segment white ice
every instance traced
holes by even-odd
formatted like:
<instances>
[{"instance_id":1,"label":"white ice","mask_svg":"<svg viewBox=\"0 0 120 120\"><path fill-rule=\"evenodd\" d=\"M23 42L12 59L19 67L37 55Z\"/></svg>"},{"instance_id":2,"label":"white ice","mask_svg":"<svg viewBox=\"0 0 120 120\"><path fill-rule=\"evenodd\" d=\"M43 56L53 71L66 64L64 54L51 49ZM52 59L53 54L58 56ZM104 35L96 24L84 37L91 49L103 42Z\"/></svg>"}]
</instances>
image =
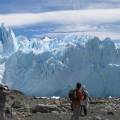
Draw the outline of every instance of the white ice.
<instances>
[{"instance_id":1,"label":"white ice","mask_svg":"<svg viewBox=\"0 0 120 120\"><path fill-rule=\"evenodd\" d=\"M109 37L102 41L96 37L85 35L79 35L81 36L73 35L68 35L62 38L63 39L45 37L44 39L33 38L29 41L26 36L21 36L15 37L14 33L3 25L0 28L0 65L0 79L3 83L8 84L11 89L16 89L21 91L28 95L39 96L63 96L67 95L69 89L75 86L76 82L80 82L85 85L89 92L91 96L101 97L116 96L120 96L120 86L119 88L120 80L120 48L116 46L114 42L113 43Z\"/></svg>"}]
</instances>

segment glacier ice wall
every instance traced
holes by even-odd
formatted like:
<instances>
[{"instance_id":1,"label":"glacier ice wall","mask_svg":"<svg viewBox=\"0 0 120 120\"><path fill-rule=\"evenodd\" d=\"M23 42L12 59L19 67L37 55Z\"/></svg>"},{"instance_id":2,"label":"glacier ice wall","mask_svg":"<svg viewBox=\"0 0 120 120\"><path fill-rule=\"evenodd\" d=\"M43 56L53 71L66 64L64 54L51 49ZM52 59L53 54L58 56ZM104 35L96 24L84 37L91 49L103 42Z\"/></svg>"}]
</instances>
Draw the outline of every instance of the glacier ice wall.
<instances>
[{"instance_id":1,"label":"glacier ice wall","mask_svg":"<svg viewBox=\"0 0 120 120\"><path fill-rule=\"evenodd\" d=\"M6 55L7 56L16 51L17 49L17 45L15 36L12 30L10 29L12 28L8 28L4 26L4 23L2 23L0 27L0 53Z\"/></svg>"},{"instance_id":2,"label":"glacier ice wall","mask_svg":"<svg viewBox=\"0 0 120 120\"><path fill-rule=\"evenodd\" d=\"M113 96L120 96L120 86L119 88L120 80L120 49L115 47L115 44L108 38L102 41L98 38L85 35L78 36L74 35L69 35L59 39L56 38L52 39L46 37L42 39L35 38L29 41L26 37L22 36L17 37L14 45L15 47L17 44L17 50L12 53L9 57L5 58L1 58L1 63L5 68L2 81L7 84L13 89L17 89L23 91L26 95L43 96L52 96L58 95L63 96L67 95L68 90L75 85L78 81L86 85L90 95L98 97Z\"/></svg>"}]
</instances>

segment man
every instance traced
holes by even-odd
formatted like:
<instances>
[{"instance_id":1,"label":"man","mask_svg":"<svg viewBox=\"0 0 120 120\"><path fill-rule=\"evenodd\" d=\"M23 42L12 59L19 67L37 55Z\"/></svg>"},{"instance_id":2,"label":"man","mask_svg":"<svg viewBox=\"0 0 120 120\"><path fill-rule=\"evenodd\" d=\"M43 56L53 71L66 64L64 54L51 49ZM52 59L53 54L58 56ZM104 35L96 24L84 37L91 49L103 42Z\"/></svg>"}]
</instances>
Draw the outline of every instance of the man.
<instances>
[{"instance_id":1,"label":"man","mask_svg":"<svg viewBox=\"0 0 120 120\"><path fill-rule=\"evenodd\" d=\"M72 114L71 120L79 120L80 112L80 107L81 93L82 95L81 90L81 83L77 83L76 85L75 96L72 100L73 116Z\"/></svg>"},{"instance_id":2,"label":"man","mask_svg":"<svg viewBox=\"0 0 120 120\"><path fill-rule=\"evenodd\" d=\"M8 87L4 87L4 86L0 84L0 120L5 120L5 114L4 110L5 112L4 108L5 109L6 95L6 94L10 93L6 90L7 88Z\"/></svg>"}]
</instances>

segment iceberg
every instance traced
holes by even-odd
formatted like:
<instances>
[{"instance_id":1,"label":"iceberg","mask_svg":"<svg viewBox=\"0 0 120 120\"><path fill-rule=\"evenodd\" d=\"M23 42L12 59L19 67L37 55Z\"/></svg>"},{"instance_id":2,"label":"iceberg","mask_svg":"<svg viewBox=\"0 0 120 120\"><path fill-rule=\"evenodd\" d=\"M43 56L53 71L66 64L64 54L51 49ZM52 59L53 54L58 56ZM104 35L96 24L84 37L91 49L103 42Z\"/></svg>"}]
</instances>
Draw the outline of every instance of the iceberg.
<instances>
[{"instance_id":1,"label":"iceberg","mask_svg":"<svg viewBox=\"0 0 120 120\"><path fill-rule=\"evenodd\" d=\"M40 38L31 38L29 41L26 36L22 36L14 37L13 32L9 32L8 38L2 36L6 36L8 33L3 25L0 29L5 34L0 34L1 41L0 48L7 55L1 54L0 70L1 74L1 81L6 84L12 89L16 89L21 91L28 95L35 96L48 96L46 97L55 96L66 96L69 90L75 86L76 82L80 82L85 85L89 92L91 96L99 97L120 96L120 86L119 88L120 80L120 48L116 46L114 42L109 38L104 39L106 40L101 40L97 37L85 35L67 35L60 39L56 38L52 38L46 37L42 39Z\"/></svg>"}]
</instances>

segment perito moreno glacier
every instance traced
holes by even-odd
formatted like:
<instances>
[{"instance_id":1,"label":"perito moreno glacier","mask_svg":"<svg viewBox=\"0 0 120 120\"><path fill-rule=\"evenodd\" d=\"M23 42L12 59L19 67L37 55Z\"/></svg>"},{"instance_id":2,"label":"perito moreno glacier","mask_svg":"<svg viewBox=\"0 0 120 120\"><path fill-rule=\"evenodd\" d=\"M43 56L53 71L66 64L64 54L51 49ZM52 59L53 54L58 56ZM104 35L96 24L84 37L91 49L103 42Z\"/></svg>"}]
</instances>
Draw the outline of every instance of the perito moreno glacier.
<instances>
[{"instance_id":1,"label":"perito moreno glacier","mask_svg":"<svg viewBox=\"0 0 120 120\"><path fill-rule=\"evenodd\" d=\"M72 88L78 81L85 85L89 92L91 96L99 97L116 96L120 96L120 51L119 44L114 43L110 38L106 38L105 40L101 40L96 37L85 35L69 35L65 36L61 39L56 37L57 38L52 38L46 37L43 39L33 38L29 40L24 36L20 36L16 37L11 29L6 27L2 24L0 27L0 81L8 85L12 89L16 89L21 91L28 95L35 96L63 96L67 95L68 90Z\"/></svg>"}]
</instances>

